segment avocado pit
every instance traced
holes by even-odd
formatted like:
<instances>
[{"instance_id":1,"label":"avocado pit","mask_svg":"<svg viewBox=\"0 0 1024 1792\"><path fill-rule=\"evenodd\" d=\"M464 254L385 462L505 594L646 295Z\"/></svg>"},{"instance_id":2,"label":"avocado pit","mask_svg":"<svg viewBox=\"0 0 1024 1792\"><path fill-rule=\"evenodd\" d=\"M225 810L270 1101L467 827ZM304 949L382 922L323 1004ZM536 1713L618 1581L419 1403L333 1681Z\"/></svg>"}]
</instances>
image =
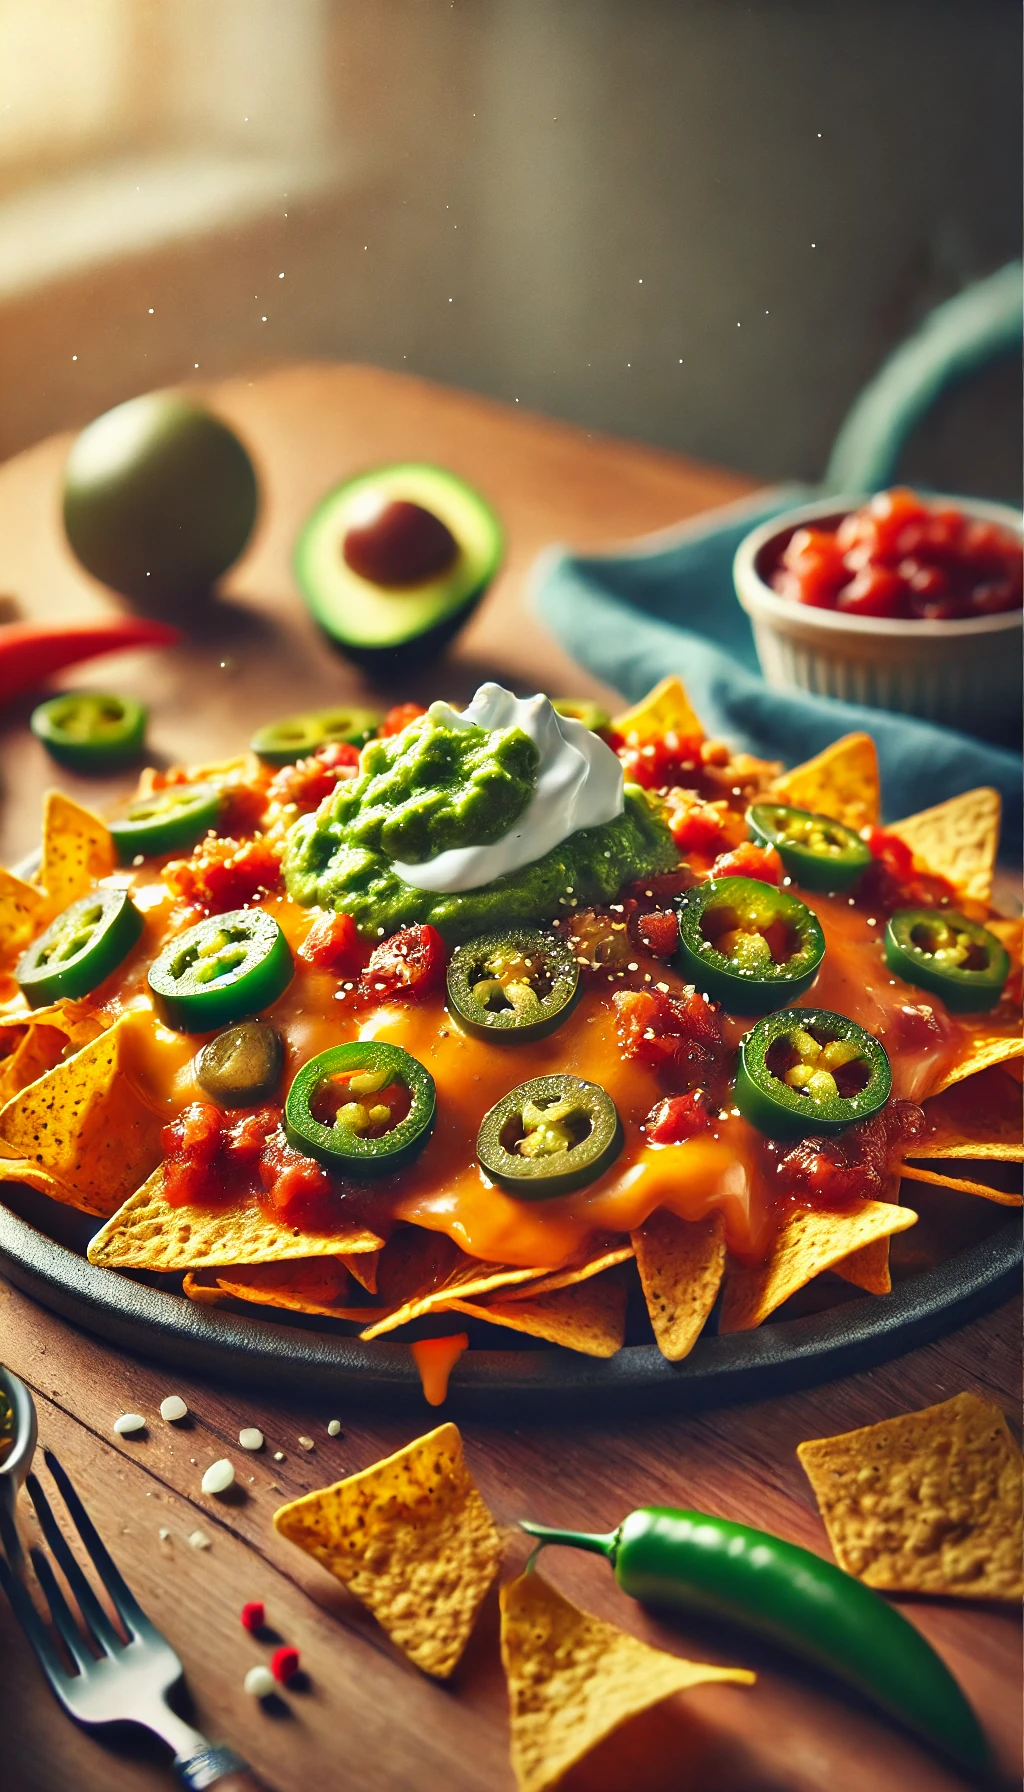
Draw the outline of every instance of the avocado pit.
<instances>
[{"instance_id":1,"label":"avocado pit","mask_svg":"<svg viewBox=\"0 0 1024 1792\"><path fill-rule=\"evenodd\" d=\"M360 577L386 588L415 587L449 570L458 556L458 543L444 522L427 508L407 499L389 499L385 492L368 493L359 520L351 525L343 538L342 553L346 565Z\"/></svg>"}]
</instances>

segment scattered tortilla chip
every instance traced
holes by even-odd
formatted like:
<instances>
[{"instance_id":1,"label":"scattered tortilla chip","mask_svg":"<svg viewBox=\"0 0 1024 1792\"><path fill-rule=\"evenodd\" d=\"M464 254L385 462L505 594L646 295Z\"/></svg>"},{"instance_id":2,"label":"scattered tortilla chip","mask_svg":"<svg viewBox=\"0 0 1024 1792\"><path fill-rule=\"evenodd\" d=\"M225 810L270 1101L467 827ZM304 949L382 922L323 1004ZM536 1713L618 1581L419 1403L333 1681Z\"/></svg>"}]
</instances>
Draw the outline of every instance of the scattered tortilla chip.
<instances>
[{"instance_id":1,"label":"scattered tortilla chip","mask_svg":"<svg viewBox=\"0 0 1024 1792\"><path fill-rule=\"evenodd\" d=\"M888 830L901 838L925 867L947 879L962 896L986 904L991 896L992 878L997 854L1001 815L1001 797L995 789L982 787L969 791L891 825Z\"/></svg>"},{"instance_id":2,"label":"scattered tortilla chip","mask_svg":"<svg viewBox=\"0 0 1024 1792\"><path fill-rule=\"evenodd\" d=\"M929 1169L911 1165L903 1165L902 1176L908 1180L950 1188L958 1192L974 1195L1003 1206L1021 1206L1023 1197L1018 1192L1002 1189L976 1180L958 1177L939 1170Z\"/></svg>"},{"instance_id":3,"label":"scattered tortilla chip","mask_svg":"<svg viewBox=\"0 0 1024 1792\"><path fill-rule=\"evenodd\" d=\"M999 1064L1010 1066L1011 1062L1024 1056L1024 1041L1021 1037L999 1033L981 1033L972 1041L959 1062L947 1070L930 1092L930 1096L939 1095L952 1086Z\"/></svg>"},{"instance_id":4,"label":"scattered tortilla chip","mask_svg":"<svg viewBox=\"0 0 1024 1792\"><path fill-rule=\"evenodd\" d=\"M922 1106L929 1127L921 1141L914 1143L911 1156L916 1160L968 1158L1024 1162L1024 1107L1020 1083L1002 1065L996 1065L948 1087L942 1094L929 1098Z\"/></svg>"},{"instance_id":5,"label":"scattered tortilla chip","mask_svg":"<svg viewBox=\"0 0 1024 1792\"><path fill-rule=\"evenodd\" d=\"M723 1276L726 1256L723 1219L720 1213L699 1221L685 1221L666 1210L658 1210L632 1236L640 1278L656 1342L663 1355L672 1362L684 1359L692 1350L714 1304Z\"/></svg>"},{"instance_id":6,"label":"scattered tortilla chip","mask_svg":"<svg viewBox=\"0 0 1024 1792\"><path fill-rule=\"evenodd\" d=\"M632 1258L635 1252L631 1242L617 1242L609 1245L599 1243L590 1247L589 1254L583 1258L558 1270L539 1275L537 1279L510 1287L504 1298L510 1301L533 1298L561 1289L577 1285Z\"/></svg>"},{"instance_id":7,"label":"scattered tortilla chip","mask_svg":"<svg viewBox=\"0 0 1024 1792\"><path fill-rule=\"evenodd\" d=\"M752 1684L757 1676L745 1670L693 1662L672 1656L575 1607L537 1573L530 1570L501 1590L501 1652L509 1690L511 1735L510 1758L520 1792L545 1792L558 1786L571 1767L626 1721L679 1692L713 1681ZM638 1763L637 1787L643 1784L642 1763Z\"/></svg>"},{"instance_id":8,"label":"scattered tortilla chip","mask_svg":"<svg viewBox=\"0 0 1024 1792\"><path fill-rule=\"evenodd\" d=\"M126 1071L125 1023L123 1019L13 1096L0 1111L0 1135L10 1151L52 1176L65 1192L68 1202L84 1212L104 1217L110 1215L160 1158L160 1119L143 1103ZM4 1159L4 1180L16 1179Z\"/></svg>"},{"instance_id":9,"label":"scattered tortilla chip","mask_svg":"<svg viewBox=\"0 0 1024 1792\"><path fill-rule=\"evenodd\" d=\"M77 898L88 893L97 882L113 872L118 861L110 831L99 818L59 791L51 789L45 795L40 880L50 899L54 911L59 912Z\"/></svg>"},{"instance_id":10,"label":"scattered tortilla chip","mask_svg":"<svg viewBox=\"0 0 1024 1792\"><path fill-rule=\"evenodd\" d=\"M778 800L829 816L858 831L863 827L877 824L880 813L880 785L876 747L870 736L864 733L850 733L808 761L793 768L774 781L770 793Z\"/></svg>"},{"instance_id":11,"label":"scattered tortilla chip","mask_svg":"<svg viewBox=\"0 0 1024 1792\"><path fill-rule=\"evenodd\" d=\"M1024 1593L1022 1562L1022 1458L999 1408L974 1394L962 1393L940 1404L835 1437L802 1443L796 1451L813 1489L836 1559L847 1572L877 1589L1019 1601Z\"/></svg>"},{"instance_id":12,"label":"scattered tortilla chip","mask_svg":"<svg viewBox=\"0 0 1024 1792\"><path fill-rule=\"evenodd\" d=\"M273 1516L276 1531L311 1555L350 1589L415 1665L437 1678L448 1678L463 1653L480 1606L500 1566L501 1542L495 1524L465 1465L459 1430L448 1422L362 1472L283 1506Z\"/></svg>"},{"instance_id":13,"label":"scattered tortilla chip","mask_svg":"<svg viewBox=\"0 0 1024 1792\"><path fill-rule=\"evenodd\" d=\"M164 1197L162 1164L148 1178L95 1235L88 1248L88 1261L105 1266L170 1272L209 1267L246 1265L380 1249L383 1242L379 1236L361 1227L343 1226L330 1232L308 1231L283 1219L276 1211L252 1201L244 1206L173 1206Z\"/></svg>"},{"instance_id":14,"label":"scattered tortilla chip","mask_svg":"<svg viewBox=\"0 0 1024 1792\"><path fill-rule=\"evenodd\" d=\"M543 1268L526 1268L485 1262L465 1254L448 1236L413 1226L396 1231L378 1261L378 1284L384 1306L375 1310L373 1320L360 1335L365 1340L373 1339L425 1315L450 1309L458 1298L467 1299L522 1282L530 1282L544 1273Z\"/></svg>"},{"instance_id":15,"label":"scattered tortilla chip","mask_svg":"<svg viewBox=\"0 0 1024 1792\"><path fill-rule=\"evenodd\" d=\"M613 718L612 727L624 737L634 736L642 741L673 732L682 737L703 739L705 731L691 704L681 681L674 675L661 680L637 705Z\"/></svg>"},{"instance_id":16,"label":"scattered tortilla chip","mask_svg":"<svg viewBox=\"0 0 1024 1792\"><path fill-rule=\"evenodd\" d=\"M0 867L0 966L7 967L15 965L23 952L35 937L50 913L50 905L43 891L17 877L10 871Z\"/></svg>"},{"instance_id":17,"label":"scattered tortilla chip","mask_svg":"<svg viewBox=\"0 0 1024 1792\"><path fill-rule=\"evenodd\" d=\"M606 1358L615 1354L624 1344L627 1301L627 1288L620 1275L611 1272L599 1278L593 1278L534 1297L528 1295L514 1299L454 1300L451 1307L460 1313L592 1356Z\"/></svg>"},{"instance_id":18,"label":"scattered tortilla chip","mask_svg":"<svg viewBox=\"0 0 1024 1792\"><path fill-rule=\"evenodd\" d=\"M751 1265L735 1263L726 1271L719 1327L720 1334L755 1328L790 1296L826 1270L834 1268L855 1251L877 1239L908 1229L919 1217L912 1210L887 1202L867 1201L857 1210L844 1211L795 1209L776 1235L768 1262Z\"/></svg>"}]
</instances>

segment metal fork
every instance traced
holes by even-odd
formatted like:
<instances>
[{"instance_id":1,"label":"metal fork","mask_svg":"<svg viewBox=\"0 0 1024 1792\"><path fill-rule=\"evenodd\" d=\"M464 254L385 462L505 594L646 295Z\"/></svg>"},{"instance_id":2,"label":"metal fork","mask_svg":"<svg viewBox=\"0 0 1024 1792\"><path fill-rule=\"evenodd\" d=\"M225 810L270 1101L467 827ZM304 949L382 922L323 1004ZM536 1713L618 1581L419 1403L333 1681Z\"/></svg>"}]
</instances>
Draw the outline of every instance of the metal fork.
<instances>
[{"instance_id":1,"label":"metal fork","mask_svg":"<svg viewBox=\"0 0 1024 1792\"><path fill-rule=\"evenodd\" d=\"M174 1751L174 1766L180 1781L193 1792L216 1786L224 1792L261 1792L261 1785L244 1761L226 1746L213 1745L171 1709L167 1695L183 1681L183 1667L172 1648L141 1609L103 1543L62 1465L49 1449L43 1456L84 1546L127 1634L127 1642L119 1635L66 1541L37 1477L30 1473L25 1483L50 1550L62 1570L81 1613L84 1632L75 1619L44 1550L34 1546L29 1553L39 1583L46 1596L53 1625L76 1670L69 1673L22 1580L0 1554L0 1585L38 1658L50 1686L66 1712L87 1729L131 1721L153 1732ZM7 1556L14 1561L11 1518L0 1510L0 1527Z\"/></svg>"}]
</instances>

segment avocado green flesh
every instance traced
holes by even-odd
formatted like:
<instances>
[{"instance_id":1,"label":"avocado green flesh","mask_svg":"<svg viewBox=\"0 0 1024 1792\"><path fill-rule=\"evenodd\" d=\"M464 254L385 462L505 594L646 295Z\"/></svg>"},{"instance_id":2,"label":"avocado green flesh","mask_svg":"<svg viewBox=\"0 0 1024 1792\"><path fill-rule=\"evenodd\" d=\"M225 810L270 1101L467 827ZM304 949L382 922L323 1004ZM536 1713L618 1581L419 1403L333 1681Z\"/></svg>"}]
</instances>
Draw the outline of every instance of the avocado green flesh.
<instances>
[{"instance_id":1,"label":"avocado green flesh","mask_svg":"<svg viewBox=\"0 0 1024 1792\"><path fill-rule=\"evenodd\" d=\"M460 617L479 599L498 567L503 545L500 523L481 497L454 475L427 465L410 463L369 472L336 488L323 499L301 531L295 554L295 575L316 622L347 652L370 655L452 632ZM350 569L343 558L343 538L360 513L360 502L371 492L419 504L443 521L459 545L458 558L443 574L415 586L387 589L363 578Z\"/></svg>"},{"instance_id":2,"label":"avocado green flesh","mask_svg":"<svg viewBox=\"0 0 1024 1792\"><path fill-rule=\"evenodd\" d=\"M444 706L438 704L395 736L370 741L361 753L359 777L339 788L331 803L332 822L347 845L408 863L423 863L454 847L493 844L504 836L527 807L533 792L539 755L533 741L520 729L453 728L444 721Z\"/></svg>"}]
</instances>

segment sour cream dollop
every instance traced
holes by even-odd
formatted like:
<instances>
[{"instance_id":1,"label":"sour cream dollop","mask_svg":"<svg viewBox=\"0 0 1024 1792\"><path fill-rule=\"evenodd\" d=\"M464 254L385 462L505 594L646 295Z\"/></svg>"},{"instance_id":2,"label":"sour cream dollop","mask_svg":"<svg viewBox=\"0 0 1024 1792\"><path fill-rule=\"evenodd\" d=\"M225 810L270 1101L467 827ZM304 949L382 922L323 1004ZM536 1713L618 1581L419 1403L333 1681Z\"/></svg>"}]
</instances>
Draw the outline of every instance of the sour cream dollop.
<instances>
[{"instance_id":1,"label":"sour cream dollop","mask_svg":"<svg viewBox=\"0 0 1024 1792\"><path fill-rule=\"evenodd\" d=\"M417 865L395 861L394 870L403 881L419 889L449 894L478 888L539 859L578 830L614 820L623 810L623 770L619 758L599 737L576 720L559 715L544 694L521 700L494 682L479 687L470 705L460 713L441 701L431 705L431 715L451 729L464 729L474 725L490 730L518 727L532 739L540 754L535 789L526 808L505 836L490 845L453 848Z\"/></svg>"}]
</instances>

